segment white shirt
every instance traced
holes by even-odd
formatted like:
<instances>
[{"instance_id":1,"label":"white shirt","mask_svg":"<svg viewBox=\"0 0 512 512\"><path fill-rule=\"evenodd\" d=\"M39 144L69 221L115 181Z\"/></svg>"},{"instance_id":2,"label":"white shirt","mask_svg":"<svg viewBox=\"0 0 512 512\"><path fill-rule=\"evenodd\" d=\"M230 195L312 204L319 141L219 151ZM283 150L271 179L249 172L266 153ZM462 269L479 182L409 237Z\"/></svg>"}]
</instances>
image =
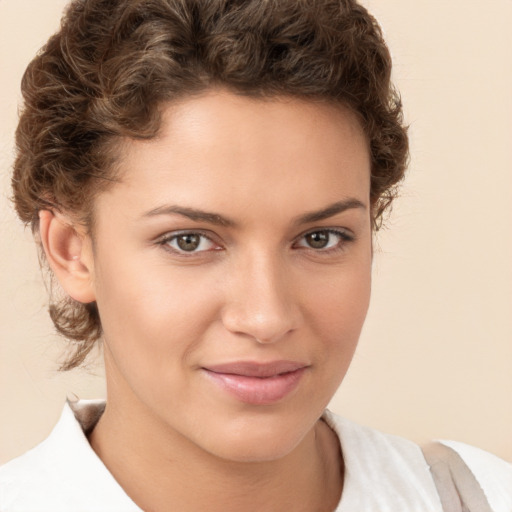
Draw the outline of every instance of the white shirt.
<instances>
[{"instance_id":1,"label":"white shirt","mask_svg":"<svg viewBox=\"0 0 512 512\"><path fill-rule=\"evenodd\" d=\"M140 508L130 499L92 449L84 432L92 428L104 409L104 401L80 401L72 410L69 404L65 406L59 421L49 437L33 449L0 468L0 512L141 512ZM358 425L326 411L323 417L339 437L345 464L345 477L342 498L335 512L441 512L442 508L428 467L418 446L407 440ZM445 442L458 452L477 478L495 512L512 512L512 465L490 454L461 443Z\"/></svg>"}]
</instances>

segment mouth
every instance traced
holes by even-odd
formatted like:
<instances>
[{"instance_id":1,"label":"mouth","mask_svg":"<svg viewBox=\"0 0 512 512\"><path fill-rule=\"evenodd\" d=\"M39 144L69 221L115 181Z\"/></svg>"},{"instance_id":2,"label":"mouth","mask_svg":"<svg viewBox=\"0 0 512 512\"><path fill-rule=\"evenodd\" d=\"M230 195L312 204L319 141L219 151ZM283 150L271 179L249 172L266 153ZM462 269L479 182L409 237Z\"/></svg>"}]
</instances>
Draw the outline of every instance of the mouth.
<instances>
[{"instance_id":1,"label":"mouth","mask_svg":"<svg viewBox=\"0 0 512 512\"><path fill-rule=\"evenodd\" d=\"M296 389L308 367L306 364L293 361L276 361L268 363L243 362L237 362L210 366L201 368L205 375L225 392L239 401L254 405L269 405L281 401Z\"/></svg>"}]
</instances>

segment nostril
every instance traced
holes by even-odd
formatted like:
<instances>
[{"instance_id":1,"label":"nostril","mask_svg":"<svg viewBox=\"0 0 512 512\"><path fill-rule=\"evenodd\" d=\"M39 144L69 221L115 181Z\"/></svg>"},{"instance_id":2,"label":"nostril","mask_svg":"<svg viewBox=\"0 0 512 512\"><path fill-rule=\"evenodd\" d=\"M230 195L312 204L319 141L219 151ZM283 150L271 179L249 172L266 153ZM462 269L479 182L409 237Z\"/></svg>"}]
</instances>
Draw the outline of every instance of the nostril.
<instances>
[{"instance_id":1,"label":"nostril","mask_svg":"<svg viewBox=\"0 0 512 512\"><path fill-rule=\"evenodd\" d=\"M296 328L297 322L295 316L289 312L281 312L279 316L271 315L252 315L244 312L242 308L230 308L229 310L225 310L223 316L223 324L228 331L250 338L259 345L271 344L277 342Z\"/></svg>"}]
</instances>

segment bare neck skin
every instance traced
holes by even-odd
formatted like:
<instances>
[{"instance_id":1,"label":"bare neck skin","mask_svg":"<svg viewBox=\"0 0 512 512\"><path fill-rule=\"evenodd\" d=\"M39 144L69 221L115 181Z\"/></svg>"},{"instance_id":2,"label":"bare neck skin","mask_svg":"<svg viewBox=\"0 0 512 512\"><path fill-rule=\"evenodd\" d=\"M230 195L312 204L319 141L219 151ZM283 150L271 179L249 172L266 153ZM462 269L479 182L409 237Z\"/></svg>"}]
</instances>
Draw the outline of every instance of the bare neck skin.
<instances>
[{"instance_id":1,"label":"bare neck skin","mask_svg":"<svg viewBox=\"0 0 512 512\"><path fill-rule=\"evenodd\" d=\"M343 483L343 461L337 436L323 420L319 420L314 427L291 453L281 459L261 462L234 462L225 460L204 451L179 434L167 428L133 397L129 397L130 408L111 400L89 439L91 446L124 490L137 505L146 512L163 512L171 509L183 512L207 510L213 512L245 511L250 512L293 510L299 512L332 512L339 502ZM140 414L125 416L122 411L141 409Z\"/></svg>"}]
</instances>

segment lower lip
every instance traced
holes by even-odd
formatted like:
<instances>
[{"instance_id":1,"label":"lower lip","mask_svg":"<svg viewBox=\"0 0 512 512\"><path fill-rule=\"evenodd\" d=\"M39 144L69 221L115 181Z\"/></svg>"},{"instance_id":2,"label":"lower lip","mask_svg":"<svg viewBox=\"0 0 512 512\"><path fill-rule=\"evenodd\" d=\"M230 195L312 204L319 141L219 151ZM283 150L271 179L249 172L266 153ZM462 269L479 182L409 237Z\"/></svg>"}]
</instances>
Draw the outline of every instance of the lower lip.
<instances>
[{"instance_id":1,"label":"lower lip","mask_svg":"<svg viewBox=\"0 0 512 512\"><path fill-rule=\"evenodd\" d=\"M286 397L296 389L306 369L305 367L294 371L266 378L252 377L239 375L214 372L204 369L209 378L230 394L242 402L254 405L268 405L278 402Z\"/></svg>"}]
</instances>

